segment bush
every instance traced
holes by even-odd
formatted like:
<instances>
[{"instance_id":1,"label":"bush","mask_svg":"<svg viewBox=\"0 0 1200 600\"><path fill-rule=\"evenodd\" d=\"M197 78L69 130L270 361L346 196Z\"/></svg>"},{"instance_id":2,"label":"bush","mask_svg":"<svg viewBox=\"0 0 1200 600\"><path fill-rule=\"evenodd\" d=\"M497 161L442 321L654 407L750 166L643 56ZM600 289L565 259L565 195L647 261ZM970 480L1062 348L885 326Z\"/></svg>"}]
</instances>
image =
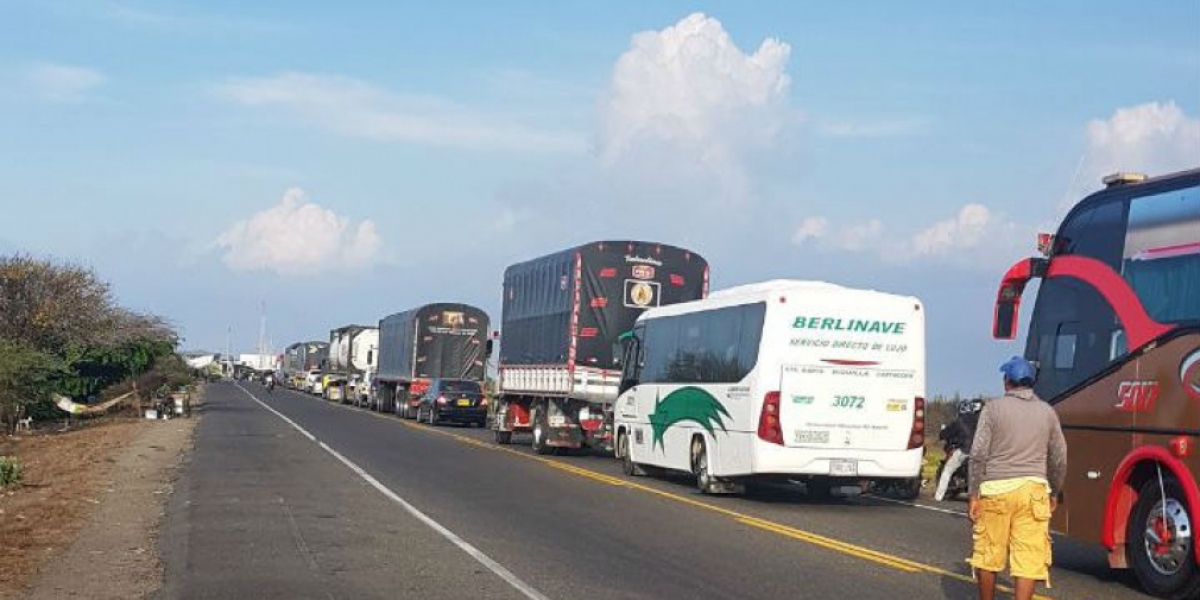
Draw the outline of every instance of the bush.
<instances>
[{"instance_id":1,"label":"bush","mask_svg":"<svg viewBox=\"0 0 1200 600\"><path fill-rule=\"evenodd\" d=\"M22 471L19 462L13 457L0 456L0 488L15 486L21 482L22 476Z\"/></svg>"}]
</instances>

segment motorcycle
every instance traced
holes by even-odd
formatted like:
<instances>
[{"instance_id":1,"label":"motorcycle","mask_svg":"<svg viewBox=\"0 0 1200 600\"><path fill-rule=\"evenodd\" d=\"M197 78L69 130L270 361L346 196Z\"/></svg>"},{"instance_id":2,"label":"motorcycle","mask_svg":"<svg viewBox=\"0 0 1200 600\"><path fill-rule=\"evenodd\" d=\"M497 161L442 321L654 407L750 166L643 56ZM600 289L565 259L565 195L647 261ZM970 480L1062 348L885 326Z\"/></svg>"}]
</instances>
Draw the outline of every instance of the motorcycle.
<instances>
[{"instance_id":1,"label":"motorcycle","mask_svg":"<svg viewBox=\"0 0 1200 600\"><path fill-rule=\"evenodd\" d=\"M951 475L943 499L953 499L968 492L969 482L969 460L963 460ZM940 461L935 478L935 485L939 485L942 480L943 474L953 453L958 448L948 445L944 447L945 453Z\"/></svg>"},{"instance_id":2,"label":"motorcycle","mask_svg":"<svg viewBox=\"0 0 1200 600\"><path fill-rule=\"evenodd\" d=\"M266 385L268 393L273 393L273 391L275 387L275 381L272 377L270 380L269 378Z\"/></svg>"}]
</instances>

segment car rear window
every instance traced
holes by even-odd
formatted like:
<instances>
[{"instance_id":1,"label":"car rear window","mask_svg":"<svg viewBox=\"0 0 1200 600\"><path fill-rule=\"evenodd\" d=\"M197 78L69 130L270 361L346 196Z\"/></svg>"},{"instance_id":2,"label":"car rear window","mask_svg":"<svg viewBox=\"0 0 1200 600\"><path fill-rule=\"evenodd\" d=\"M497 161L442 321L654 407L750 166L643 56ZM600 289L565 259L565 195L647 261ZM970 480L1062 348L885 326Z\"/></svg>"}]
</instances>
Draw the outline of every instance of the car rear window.
<instances>
[{"instance_id":1,"label":"car rear window","mask_svg":"<svg viewBox=\"0 0 1200 600\"><path fill-rule=\"evenodd\" d=\"M457 381L447 381L442 383L441 387L443 391L452 392L469 393L473 392L476 393L480 392L480 388L479 384L475 382Z\"/></svg>"}]
</instances>

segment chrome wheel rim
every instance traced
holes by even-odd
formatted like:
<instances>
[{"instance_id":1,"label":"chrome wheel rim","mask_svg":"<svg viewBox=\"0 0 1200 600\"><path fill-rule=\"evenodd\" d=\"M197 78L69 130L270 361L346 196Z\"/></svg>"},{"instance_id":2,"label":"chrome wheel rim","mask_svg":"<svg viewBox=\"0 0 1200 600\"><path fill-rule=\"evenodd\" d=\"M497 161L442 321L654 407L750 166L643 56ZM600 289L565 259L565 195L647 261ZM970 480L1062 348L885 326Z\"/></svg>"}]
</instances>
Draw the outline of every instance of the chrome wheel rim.
<instances>
[{"instance_id":1,"label":"chrome wheel rim","mask_svg":"<svg viewBox=\"0 0 1200 600\"><path fill-rule=\"evenodd\" d=\"M1158 573L1167 576L1172 576L1178 573L1190 558L1192 545L1192 532L1189 515L1184 504L1175 498L1168 497L1155 504L1146 519L1143 532L1143 547L1150 564Z\"/></svg>"}]
</instances>

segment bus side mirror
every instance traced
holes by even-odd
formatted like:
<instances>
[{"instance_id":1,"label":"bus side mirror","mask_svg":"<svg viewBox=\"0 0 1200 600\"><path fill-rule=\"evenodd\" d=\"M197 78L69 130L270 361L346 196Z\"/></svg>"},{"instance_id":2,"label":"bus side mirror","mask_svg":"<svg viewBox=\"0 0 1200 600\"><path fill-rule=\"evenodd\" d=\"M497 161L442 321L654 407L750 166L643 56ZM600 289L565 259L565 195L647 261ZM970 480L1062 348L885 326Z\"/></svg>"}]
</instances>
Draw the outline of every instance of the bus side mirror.
<instances>
[{"instance_id":1,"label":"bus side mirror","mask_svg":"<svg viewBox=\"0 0 1200 600\"><path fill-rule=\"evenodd\" d=\"M487 339L485 345L485 356L491 357L494 349L494 339Z\"/></svg>"},{"instance_id":2,"label":"bus side mirror","mask_svg":"<svg viewBox=\"0 0 1200 600\"><path fill-rule=\"evenodd\" d=\"M1002 301L996 305L996 309L993 330L993 338L1003 340L1013 340L1016 336L1017 304L1014 302L1006 302Z\"/></svg>"}]
</instances>

